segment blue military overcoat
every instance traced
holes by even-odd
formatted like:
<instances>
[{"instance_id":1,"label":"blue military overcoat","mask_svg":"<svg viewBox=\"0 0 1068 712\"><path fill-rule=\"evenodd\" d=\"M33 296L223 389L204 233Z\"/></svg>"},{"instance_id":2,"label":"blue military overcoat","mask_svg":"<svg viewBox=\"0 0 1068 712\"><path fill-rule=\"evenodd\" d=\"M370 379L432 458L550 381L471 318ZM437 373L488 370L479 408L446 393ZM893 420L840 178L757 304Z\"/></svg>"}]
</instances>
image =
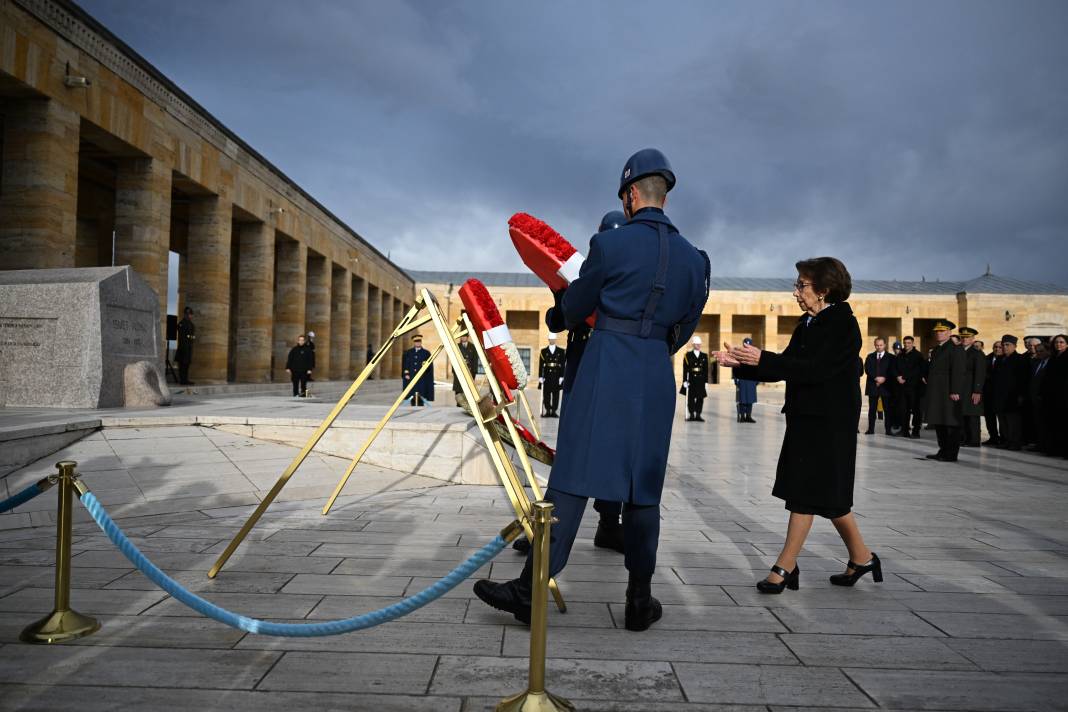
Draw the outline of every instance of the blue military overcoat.
<instances>
[{"instance_id":1,"label":"blue military overcoat","mask_svg":"<svg viewBox=\"0 0 1068 712\"><path fill-rule=\"evenodd\" d=\"M744 379L735 378L734 382L736 386L736 402L740 404L751 405L757 402L757 381Z\"/></svg>"},{"instance_id":2,"label":"blue military overcoat","mask_svg":"<svg viewBox=\"0 0 1068 712\"><path fill-rule=\"evenodd\" d=\"M402 386L405 388L415 374L430 357L430 351L422 347L405 350L402 360ZM412 392L413 397L417 392L425 400L434 401L434 390L433 369L431 368L420 378Z\"/></svg>"},{"instance_id":3,"label":"blue military overcoat","mask_svg":"<svg viewBox=\"0 0 1068 712\"><path fill-rule=\"evenodd\" d=\"M596 309L599 321L589 338L568 400L560 421L555 462L548 481L551 488L576 495L646 505L660 502L665 475L676 399L671 355L688 343L696 327L708 296L709 262L707 256L682 237L660 209L642 209L624 226L594 235L578 278L569 285L560 302L568 327L578 325ZM655 282L659 251L658 224L665 227L668 249L666 287L653 312L654 325L668 328L668 335L650 339L610 329L606 318L640 320Z\"/></svg>"}]
</instances>

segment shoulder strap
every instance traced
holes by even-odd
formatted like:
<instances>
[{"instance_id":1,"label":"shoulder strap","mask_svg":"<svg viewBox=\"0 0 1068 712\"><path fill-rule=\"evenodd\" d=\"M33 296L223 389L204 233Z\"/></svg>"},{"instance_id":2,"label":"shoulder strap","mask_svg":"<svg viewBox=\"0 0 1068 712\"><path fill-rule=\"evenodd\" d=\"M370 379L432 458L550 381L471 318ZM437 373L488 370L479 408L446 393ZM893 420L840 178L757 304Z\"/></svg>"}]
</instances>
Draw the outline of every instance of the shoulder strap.
<instances>
[{"instance_id":1,"label":"shoulder strap","mask_svg":"<svg viewBox=\"0 0 1068 712\"><path fill-rule=\"evenodd\" d=\"M669 256L669 244L666 226L662 223L656 223L658 235L658 261L654 284L646 303L641 319L640 334L641 338L648 338L652 332L653 320L657 306L665 290Z\"/></svg>"}]
</instances>

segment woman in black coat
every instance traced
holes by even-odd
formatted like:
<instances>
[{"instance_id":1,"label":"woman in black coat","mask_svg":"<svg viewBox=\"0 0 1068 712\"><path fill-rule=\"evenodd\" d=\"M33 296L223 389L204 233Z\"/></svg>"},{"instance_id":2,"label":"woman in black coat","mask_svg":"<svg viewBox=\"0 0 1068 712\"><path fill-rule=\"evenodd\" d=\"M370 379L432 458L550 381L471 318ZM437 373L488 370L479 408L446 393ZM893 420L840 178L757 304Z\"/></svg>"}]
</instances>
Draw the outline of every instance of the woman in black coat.
<instances>
[{"instance_id":1,"label":"woman in black coat","mask_svg":"<svg viewBox=\"0 0 1068 712\"><path fill-rule=\"evenodd\" d=\"M786 380L785 406L786 431L777 469L773 495L784 500L790 515L786 541L769 576L756 585L763 593L781 593L784 588L798 589L799 571L796 561L816 515L830 519L849 550L849 563L845 573L830 576L833 584L851 586L862 576L871 571L876 582L883 580L879 558L866 545L852 513L857 427L861 406L859 383L861 338L858 324L846 299L851 292L851 278L843 263L832 257L820 257L796 263L799 276L793 294L805 314L800 320L786 349L780 355L748 345L716 354L721 363L734 368L734 377L767 382Z\"/></svg>"}]
</instances>

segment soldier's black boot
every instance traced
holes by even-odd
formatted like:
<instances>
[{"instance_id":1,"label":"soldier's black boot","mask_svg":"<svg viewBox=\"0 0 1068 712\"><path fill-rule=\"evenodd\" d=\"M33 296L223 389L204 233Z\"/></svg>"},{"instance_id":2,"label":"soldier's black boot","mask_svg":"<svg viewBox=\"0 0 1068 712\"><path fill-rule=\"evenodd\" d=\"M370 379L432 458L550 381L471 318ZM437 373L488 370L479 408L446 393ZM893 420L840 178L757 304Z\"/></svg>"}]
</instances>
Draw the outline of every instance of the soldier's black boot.
<instances>
[{"instance_id":1,"label":"soldier's black boot","mask_svg":"<svg viewBox=\"0 0 1068 712\"><path fill-rule=\"evenodd\" d=\"M624 545L624 533L622 524L617 520L613 520L609 518L602 517L599 522L594 539L594 543L597 547L610 549L622 554L625 552Z\"/></svg>"},{"instance_id":2,"label":"soldier's black boot","mask_svg":"<svg viewBox=\"0 0 1068 712\"><path fill-rule=\"evenodd\" d=\"M662 617L662 607L659 601L651 595L651 575L643 576L638 576L630 574L626 595L625 618L625 626L627 630L638 632L646 630Z\"/></svg>"},{"instance_id":3,"label":"soldier's black boot","mask_svg":"<svg viewBox=\"0 0 1068 712\"><path fill-rule=\"evenodd\" d=\"M525 555L530 551L531 546L529 541L525 536L521 536L513 542L512 548L519 553Z\"/></svg>"},{"instance_id":4,"label":"soldier's black boot","mask_svg":"<svg viewBox=\"0 0 1068 712\"><path fill-rule=\"evenodd\" d=\"M496 609L512 613L517 621L530 625L532 592L530 583L518 578L504 583L498 583L488 580L480 580L476 582L473 589L476 596L481 600Z\"/></svg>"}]
</instances>

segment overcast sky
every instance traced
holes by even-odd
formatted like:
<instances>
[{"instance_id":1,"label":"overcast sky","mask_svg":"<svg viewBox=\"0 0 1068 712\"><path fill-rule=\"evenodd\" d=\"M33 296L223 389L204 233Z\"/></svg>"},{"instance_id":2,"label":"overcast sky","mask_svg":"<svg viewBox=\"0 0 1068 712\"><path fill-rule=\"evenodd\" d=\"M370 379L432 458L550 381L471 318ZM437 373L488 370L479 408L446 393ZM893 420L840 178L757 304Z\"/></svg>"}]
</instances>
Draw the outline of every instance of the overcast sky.
<instances>
[{"instance_id":1,"label":"overcast sky","mask_svg":"<svg viewBox=\"0 0 1068 712\"><path fill-rule=\"evenodd\" d=\"M875 2L466 2L198 0L81 0L83 7L161 70L203 106L398 264L415 269L521 270L505 228L509 215L522 210L547 220L583 251L603 212L619 208L616 192L623 162L634 150L652 145L666 152L679 178L666 210L683 234L710 253L716 276L792 276L796 259L825 253L841 257L859 279L963 279L986 271L1068 285L1068 3L1058 0Z\"/></svg>"}]
</instances>

